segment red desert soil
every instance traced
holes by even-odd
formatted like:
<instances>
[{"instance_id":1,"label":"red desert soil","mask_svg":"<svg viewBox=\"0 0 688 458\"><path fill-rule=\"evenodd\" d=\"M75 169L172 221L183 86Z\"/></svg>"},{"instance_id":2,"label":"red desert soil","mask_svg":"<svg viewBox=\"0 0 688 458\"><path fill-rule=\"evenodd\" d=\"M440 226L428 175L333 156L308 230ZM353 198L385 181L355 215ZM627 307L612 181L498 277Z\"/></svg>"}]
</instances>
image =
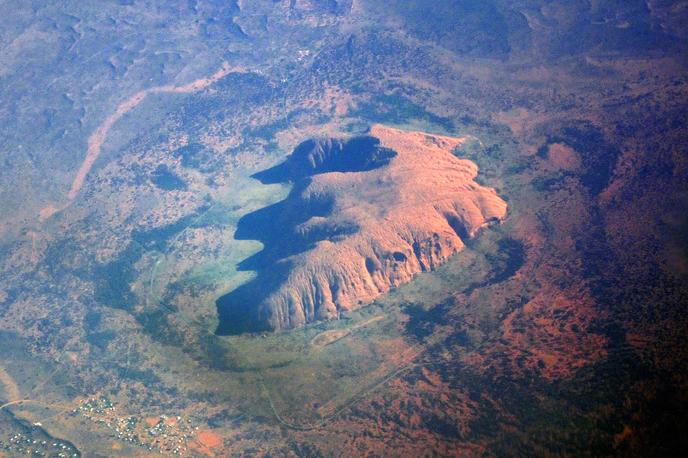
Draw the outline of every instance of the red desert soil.
<instances>
[{"instance_id":1,"label":"red desert soil","mask_svg":"<svg viewBox=\"0 0 688 458\"><path fill-rule=\"evenodd\" d=\"M221 436L210 430L203 430L198 432L194 441L190 445L190 447L207 456L217 456L217 450L222 447L224 442Z\"/></svg>"},{"instance_id":2,"label":"red desert soil","mask_svg":"<svg viewBox=\"0 0 688 458\"><path fill-rule=\"evenodd\" d=\"M296 198L295 206L325 197L332 201L332 209L328 216L313 216L295 229L301 234L318 233L334 227L353 227L357 230L340 237L318 241L313 249L290 257L292 267L286 280L259 304L259 314L271 329L294 328L310 321L336 318L340 311L354 309L373 300L390 289L410 281L415 274L434 269L464 247L463 238L472 237L485 225L504 218L508 205L494 191L475 182L479 168L472 162L455 156L452 151L463 143L463 139L395 129L381 125L374 125L369 135L378 138L382 147L394 150L397 154L384 166L361 172L330 172L314 174L306 188Z\"/></svg>"},{"instance_id":3,"label":"red desert soil","mask_svg":"<svg viewBox=\"0 0 688 458\"><path fill-rule=\"evenodd\" d=\"M422 369L421 373L409 377L390 380L384 391L375 392L361 401L356 408L365 415L343 415L336 418L325 429L294 433L299 439L316 443L324 456L337 456L340 450L353 450L352 456L430 456L427 450L433 450L438 456L465 457L480 456L485 454L484 446L479 443L458 439L469 436L480 408L478 402L472 400L470 394L459 387L445 382L435 373ZM457 439L451 440L434 429L422 413L428 409L457 431Z\"/></svg>"},{"instance_id":4,"label":"red desert soil","mask_svg":"<svg viewBox=\"0 0 688 458\"><path fill-rule=\"evenodd\" d=\"M160 421L160 417L154 416L156 417L149 417L145 418L145 420L146 424L150 427L153 427L159 424L161 420Z\"/></svg>"}]
</instances>

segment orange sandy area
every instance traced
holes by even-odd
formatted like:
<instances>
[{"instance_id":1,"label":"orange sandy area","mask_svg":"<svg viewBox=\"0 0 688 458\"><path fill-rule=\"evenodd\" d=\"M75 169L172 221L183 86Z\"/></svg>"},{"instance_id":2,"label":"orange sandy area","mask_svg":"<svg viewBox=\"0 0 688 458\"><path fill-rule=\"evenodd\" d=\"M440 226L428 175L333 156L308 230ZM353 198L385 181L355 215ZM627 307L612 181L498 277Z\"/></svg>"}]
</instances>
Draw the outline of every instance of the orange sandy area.
<instances>
[{"instance_id":1,"label":"orange sandy area","mask_svg":"<svg viewBox=\"0 0 688 458\"><path fill-rule=\"evenodd\" d=\"M209 430L203 430L198 432L194 441L189 444L191 448L207 456L216 456L216 450L222 448L224 442L221 436L213 431Z\"/></svg>"},{"instance_id":2,"label":"orange sandy area","mask_svg":"<svg viewBox=\"0 0 688 458\"><path fill-rule=\"evenodd\" d=\"M157 93L187 93L194 92L209 86L233 71L245 71L242 69L233 69L226 61L220 69L209 77L201 78L185 85L179 86L166 85L143 90L138 92L120 104L112 114L106 118L102 124L92 133L88 140L88 147L86 157L73 181L68 197L71 201L74 199L82 187L86 177L100 154L102 146L110 130L119 119L138 105L145 99L147 95Z\"/></svg>"},{"instance_id":3,"label":"orange sandy area","mask_svg":"<svg viewBox=\"0 0 688 458\"><path fill-rule=\"evenodd\" d=\"M466 363L486 367L499 355L509 361L515 374L520 374L524 368L535 370L538 366L542 376L548 379L558 379L567 378L578 369L605 356L606 339L602 335L586 332L597 315L594 304L586 289L572 287L561 292L541 279L541 291L520 309L516 309L505 317L501 324L501 338L499 343L475 360Z\"/></svg>"},{"instance_id":4,"label":"orange sandy area","mask_svg":"<svg viewBox=\"0 0 688 458\"><path fill-rule=\"evenodd\" d=\"M164 422L166 426L172 426L176 425L178 421L176 417L167 417Z\"/></svg>"},{"instance_id":5,"label":"orange sandy area","mask_svg":"<svg viewBox=\"0 0 688 458\"><path fill-rule=\"evenodd\" d=\"M216 433L212 431L208 430L203 430L205 431L200 431L197 435L197 440L203 445L212 448L217 448L222 446L223 442L222 438Z\"/></svg>"},{"instance_id":6,"label":"orange sandy area","mask_svg":"<svg viewBox=\"0 0 688 458\"><path fill-rule=\"evenodd\" d=\"M147 417L145 420L146 424L151 427L153 427L159 424L160 420L160 417Z\"/></svg>"}]
</instances>

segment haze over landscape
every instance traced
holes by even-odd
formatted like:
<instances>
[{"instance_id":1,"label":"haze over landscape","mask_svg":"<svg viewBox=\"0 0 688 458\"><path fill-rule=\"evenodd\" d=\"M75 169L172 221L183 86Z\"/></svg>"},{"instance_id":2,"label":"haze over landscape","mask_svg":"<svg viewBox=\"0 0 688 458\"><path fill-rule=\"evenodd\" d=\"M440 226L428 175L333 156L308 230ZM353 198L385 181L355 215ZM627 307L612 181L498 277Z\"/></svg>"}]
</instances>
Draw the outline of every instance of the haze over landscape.
<instances>
[{"instance_id":1,"label":"haze over landscape","mask_svg":"<svg viewBox=\"0 0 688 458\"><path fill-rule=\"evenodd\" d=\"M668 0L230 0L146 1L0 0L0 456L91 457L128 456L672 456L687 449L688 405L688 60L688 2Z\"/></svg>"}]
</instances>

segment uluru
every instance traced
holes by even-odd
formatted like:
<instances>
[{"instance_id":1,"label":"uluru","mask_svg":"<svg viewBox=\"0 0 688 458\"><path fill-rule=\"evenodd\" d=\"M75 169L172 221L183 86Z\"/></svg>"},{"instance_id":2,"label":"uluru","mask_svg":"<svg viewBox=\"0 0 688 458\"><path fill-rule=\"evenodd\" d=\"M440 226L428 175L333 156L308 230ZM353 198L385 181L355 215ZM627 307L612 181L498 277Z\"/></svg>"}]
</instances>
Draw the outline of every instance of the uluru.
<instances>
[{"instance_id":1,"label":"uluru","mask_svg":"<svg viewBox=\"0 0 688 458\"><path fill-rule=\"evenodd\" d=\"M463 248L465 239L475 236L480 228L505 218L508 204L493 189L477 184L478 167L472 162L454 155L465 139L402 130L374 124L367 135L346 139L312 139L301 143L282 164L253 176L263 183L292 182L294 187L283 201L246 215L239 222L235 238L262 241L263 250L242 262L239 269L257 271L256 277L218 300L219 335L296 328L310 322L337 318L339 314L368 304L391 289L408 282L418 273L433 270Z\"/></svg>"}]
</instances>

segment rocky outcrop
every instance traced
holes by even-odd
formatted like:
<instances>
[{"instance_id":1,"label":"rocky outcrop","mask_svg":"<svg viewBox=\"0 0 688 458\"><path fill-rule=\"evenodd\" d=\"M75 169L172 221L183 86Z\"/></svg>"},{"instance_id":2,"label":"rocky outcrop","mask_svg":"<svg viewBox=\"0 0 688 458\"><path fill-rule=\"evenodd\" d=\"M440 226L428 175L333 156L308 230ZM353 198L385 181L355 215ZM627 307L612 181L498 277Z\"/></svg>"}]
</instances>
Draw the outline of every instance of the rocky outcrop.
<instances>
[{"instance_id":1,"label":"rocky outcrop","mask_svg":"<svg viewBox=\"0 0 688 458\"><path fill-rule=\"evenodd\" d=\"M263 183L293 181L295 186L284 201L248 215L240 220L236 238L261 240L264 250L243 262L239 268L258 271L255 279L218 300L218 310L221 318L220 333L286 329L300 326L312 321L336 318L340 312L363 306L394 287L410 281L415 274L434 269L463 247L465 240L491 221L499 221L505 216L507 205L494 191L475 182L478 170L474 163L457 157L451 153L462 143L462 139L399 130L377 125L372 127L370 135L349 140L310 140L298 146L285 163L256 175Z\"/></svg>"}]
</instances>

